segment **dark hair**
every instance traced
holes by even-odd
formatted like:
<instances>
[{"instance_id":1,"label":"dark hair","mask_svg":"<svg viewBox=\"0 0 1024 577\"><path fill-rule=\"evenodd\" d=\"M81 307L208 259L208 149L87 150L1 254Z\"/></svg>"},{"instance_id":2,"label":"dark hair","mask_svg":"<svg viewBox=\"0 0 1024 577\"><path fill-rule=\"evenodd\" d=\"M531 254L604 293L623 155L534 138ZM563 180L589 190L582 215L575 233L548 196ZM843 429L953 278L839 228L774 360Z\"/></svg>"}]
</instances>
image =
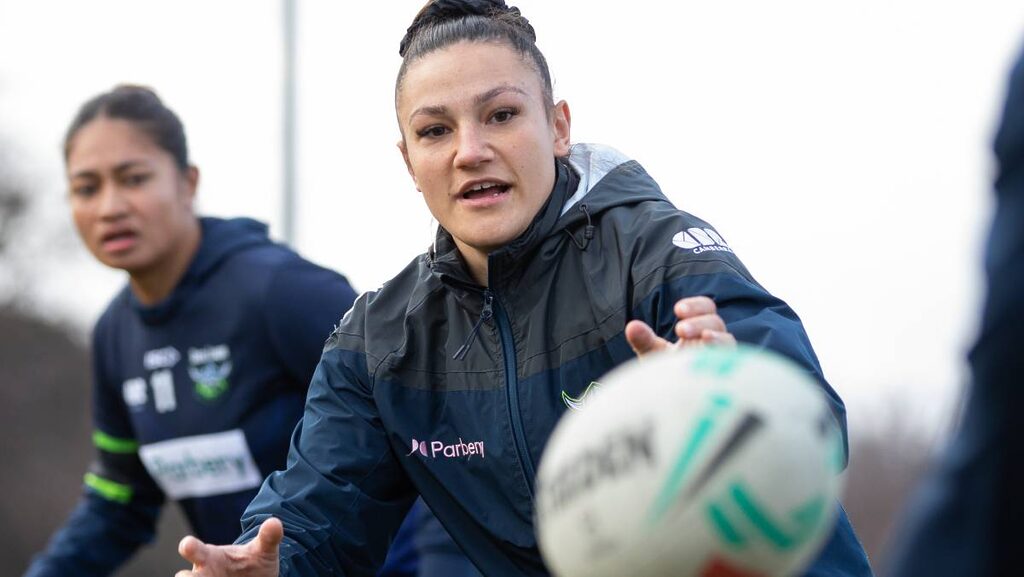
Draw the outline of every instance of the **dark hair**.
<instances>
[{"instance_id":1,"label":"dark hair","mask_svg":"<svg viewBox=\"0 0 1024 577\"><path fill-rule=\"evenodd\" d=\"M522 16L518 8L505 5L504 0L430 0L419 12L400 43L399 54L404 58L396 82L396 99L408 67L414 61L429 53L452 45L461 41L473 41L505 43L529 60L541 78L544 97L549 104L553 103L552 81L546 60L536 45L536 33L526 18Z\"/></svg>"},{"instance_id":2,"label":"dark hair","mask_svg":"<svg viewBox=\"0 0 1024 577\"><path fill-rule=\"evenodd\" d=\"M187 143L183 124L175 113L165 106L155 91L147 87L134 85L118 85L110 91L95 96L82 105L66 132L64 143L65 163L69 156L73 138L85 125L99 117L130 121L151 138L153 142L172 156L179 169L186 170L189 166Z\"/></svg>"}]
</instances>

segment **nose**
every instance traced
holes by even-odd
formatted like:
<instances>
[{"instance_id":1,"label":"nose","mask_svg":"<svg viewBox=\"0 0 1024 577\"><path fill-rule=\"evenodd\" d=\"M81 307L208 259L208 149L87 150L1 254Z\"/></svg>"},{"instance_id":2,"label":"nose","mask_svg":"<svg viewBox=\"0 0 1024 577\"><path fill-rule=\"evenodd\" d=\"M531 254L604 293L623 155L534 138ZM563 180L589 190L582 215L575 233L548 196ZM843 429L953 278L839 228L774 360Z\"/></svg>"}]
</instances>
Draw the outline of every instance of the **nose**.
<instances>
[{"instance_id":1,"label":"nose","mask_svg":"<svg viewBox=\"0 0 1024 577\"><path fill-rule=\"evenodd\" d=\"M458 130L456 142L457 149L455 154L454 163L457 168L473 168L492 159L493 151L484 131L479 127L470 125L462 127Z\"/></svg>"},{"instance_id":2,"label":"nose","mask_svg":"<svg viewBox=\"0 0 1024 577\"><path fill-rule=\"evenodd\" d=\"M125 215L128 211L128 203L123 191L115 184L106 184L100 189L97 207L99 217L105 220L116 220Z\"/></svg>"}]
</instances>

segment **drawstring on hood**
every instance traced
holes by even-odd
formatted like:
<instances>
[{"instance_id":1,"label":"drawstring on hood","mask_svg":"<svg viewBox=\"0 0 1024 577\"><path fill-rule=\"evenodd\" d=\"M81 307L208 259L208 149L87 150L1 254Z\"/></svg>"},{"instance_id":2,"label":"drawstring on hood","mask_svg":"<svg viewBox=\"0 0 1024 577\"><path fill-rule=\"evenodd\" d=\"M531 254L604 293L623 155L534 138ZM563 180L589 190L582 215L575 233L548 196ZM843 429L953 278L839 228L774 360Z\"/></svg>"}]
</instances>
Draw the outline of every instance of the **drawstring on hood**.
<instances>
[{"instance_id":1,"label":"drawstring on hood","mask_svg":"<svg viewBox=\"0 0 1024 577\"><path fill-rule=\"evenodd\" d=\"M584 213L587 220L583 235L583 241L579 241L568 228L562 229L570 238L575 246L582 251L585 251L590 241L593 237L595 232L595 227L592 223L591 216L587 204L584 203L579 205L579 210Z\"/></svg>"},{"instance_id":2,"label":"drawstring on hood","mask_svg":"<svg viewBox=\"0 0 1024 577\"><path fill-rule=\"evenodd\" d=\"M479 318L471 330L467 338L453 356L453 360L460 360L464 359L472 345L483 322L489 320L493 315L493 293L487 288L484 293L483 307Z\"/></svg>"}]
</instances>

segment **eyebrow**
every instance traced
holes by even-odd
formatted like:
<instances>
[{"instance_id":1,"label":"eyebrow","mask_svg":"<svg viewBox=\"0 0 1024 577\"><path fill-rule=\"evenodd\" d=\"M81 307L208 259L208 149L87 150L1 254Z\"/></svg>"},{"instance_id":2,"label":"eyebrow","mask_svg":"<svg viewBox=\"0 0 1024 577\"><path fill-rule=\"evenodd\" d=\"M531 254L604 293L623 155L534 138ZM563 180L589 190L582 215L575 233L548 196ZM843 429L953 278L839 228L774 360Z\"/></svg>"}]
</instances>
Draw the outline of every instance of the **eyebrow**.
<instances>
[{"instance_id":1,"label":"eyebrow","mask_svg":"<svg viewBox=\"0 0 1024 577\"><path fill-rule=\"evenodd\" d=\"M506 92L513 92L524 96L528 96L526 92L519 87L509 84L503 84L487 91L479 95L474 98L474 104L478 105L483 104L492 99Z\"/></svg>"},{"instance_id":2,"label":"eyebrow","mask_svg":"<svg viewBox=\"0 0 1024 577\"><path fill-rule=\"evenodd\" d=\"M119 173L132 168L139 167L147 168L148 164L142 160L128 160L115 166L113 170L114 173ZM69 178L90 177L95 177L98 171L91 168L87 168L71 174Z\"/></svg>"},{"instance_id":3,"label":"eyebrow","mask_svg":"<svg viewBox=\"0 0 1024 577\"><path fill-rule=\"evenodd\" d=\"M472 103L476 106L484 104L502 94L509 92L520 94L525 97L529 96L526 91L512 84L502 84L475 96ZM409 115L410 121L418 115L435 116L442 116L446 114L449 109L443 105L429 105L418 108Z\"/></svg>"}]
</instances>

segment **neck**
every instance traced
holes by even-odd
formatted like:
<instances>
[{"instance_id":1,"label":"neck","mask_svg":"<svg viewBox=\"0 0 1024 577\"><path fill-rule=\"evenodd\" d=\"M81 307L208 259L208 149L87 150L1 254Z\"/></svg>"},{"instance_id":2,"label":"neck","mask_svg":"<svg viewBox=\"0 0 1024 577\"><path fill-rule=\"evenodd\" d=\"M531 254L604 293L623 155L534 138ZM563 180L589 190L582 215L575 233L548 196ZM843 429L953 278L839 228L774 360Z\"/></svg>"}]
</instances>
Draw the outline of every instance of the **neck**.
<instances>
[{"instance_id":1,"label":"neck","mask_svg":"<svg viewBox=\"0 0 1024 577\"><path fill-rule=\"evenodd\" d=\"M456 245L473 279L482 286L488 287L488 253L481 250L466 245L457 239L455 239Z\"/></svg>"},{"instance_id":2,"label":"neck","mask_svg":"<svg viewBox=\"0 0 1024 577\"><path fill-rule=\"evenodd\" d=\"M170 295L181 280L198 250L201 238L201 231L198 219L194 219L180 241L164 260L145 270L130 271L129 284L134 295L142 305L151 306L165 299Z\"/></svg>"}]
</instances>

